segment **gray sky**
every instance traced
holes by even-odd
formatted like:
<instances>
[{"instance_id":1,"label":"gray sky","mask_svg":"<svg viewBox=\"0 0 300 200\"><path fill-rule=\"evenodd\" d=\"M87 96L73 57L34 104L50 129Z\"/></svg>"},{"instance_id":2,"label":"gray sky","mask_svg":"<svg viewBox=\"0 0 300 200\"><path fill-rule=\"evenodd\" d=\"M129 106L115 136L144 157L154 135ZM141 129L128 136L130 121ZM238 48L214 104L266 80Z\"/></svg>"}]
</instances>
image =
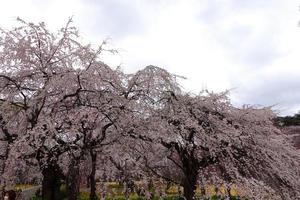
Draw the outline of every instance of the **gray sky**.
<instances>
[{"instance_id":1,"label":"gray sky","mask_svg":"<svg viewBox=\"0 0 300 200\"><path fill-rule=\"evenodd\" d=\"M182 82L186 90L196 93L205 88L215 91L221 91L232 88L231 97L234 105L251 104L267 106L275 105L282 115L293 114L300 110L300 29L297 25L300 18L299 6L300 2L296 0L141 0L17 0L3 1L0 8L0 26L9 28L16 24L14 19L19 16L27 21L44 21L54 30L64 25L69 16L73 16L74 22L79 28L84 39L95 44L100 43L103 39L111 38L110 45L121 52L116 56L103 55L103 59L109 64L113 66L121 65L126 72L133 72L150 64L162 67L173 73L184 76L188 79Z\"/></svg>"}]
</instances>

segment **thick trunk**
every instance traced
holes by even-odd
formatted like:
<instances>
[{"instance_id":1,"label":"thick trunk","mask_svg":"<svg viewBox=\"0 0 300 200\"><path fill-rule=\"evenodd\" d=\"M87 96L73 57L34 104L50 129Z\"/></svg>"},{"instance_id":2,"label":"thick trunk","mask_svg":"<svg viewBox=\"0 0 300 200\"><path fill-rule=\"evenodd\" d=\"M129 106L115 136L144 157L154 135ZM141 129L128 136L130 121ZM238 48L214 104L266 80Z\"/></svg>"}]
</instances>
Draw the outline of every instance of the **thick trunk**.
<instances>
[{"instance_id":1,"label":"thick trunk","mask_svg":"<svg viewBox=\"0 0 300 200\"><path fill-rule=\"evenodd\" d=\"M76 162L72 162L69 168L69 170L67 180L68 198L68 200L77 200L77 198L79 194L79 187L80 183L79 172L79 167L77 163Z\"/></svg>"},{"instance_id":2,"label":"thick trunk","mask_svg":"<svg viewBox=\"0 0 300 200\"><path fill-rule=\"evenodd\" d=\"M184 196L187 200L192 200L195 194L196 187L197 181L196 176L191 176L191 175L187 177L186 177L184 181L183 180Z\"/></svg>"},{"instance_id":3,"label":"thick trunk","mask_svg":"<svg viewBox=\"0 0 300 200\"><path fill-rule=\"evenodd\" d=\"M60 174L58 166L49 166L42 171L43 176L42 189L42 199L45 200L60 200L60 187L61 185Z\"/></svg>"},{"instance_id":4,"label":"thick trunk","mask_svg":"<svg viewBox=\"0 0 300 200\"><path fill-rule=\"evenodd\" d=\"M192 200L195 194L196 187L197 183L197 178L199 167L197 160L193 157L190 157L185 155L182 159L183 168L185 176L183 180L182 187L183 185L184 191L183 190L185 199L188 200Z\"/></svg>"},{"instance_id":5,"label":"thick trunk","mask_svg":"<svg viewBox=\"0 0 300 200\"><path fill-rule=\"evenodd\" d=\"M96 168L97 156L95 152L91 149L90 151L92 168L90 176L90 200L96 200L96 179L95 181Z\"/></svg>"}]
</instances>

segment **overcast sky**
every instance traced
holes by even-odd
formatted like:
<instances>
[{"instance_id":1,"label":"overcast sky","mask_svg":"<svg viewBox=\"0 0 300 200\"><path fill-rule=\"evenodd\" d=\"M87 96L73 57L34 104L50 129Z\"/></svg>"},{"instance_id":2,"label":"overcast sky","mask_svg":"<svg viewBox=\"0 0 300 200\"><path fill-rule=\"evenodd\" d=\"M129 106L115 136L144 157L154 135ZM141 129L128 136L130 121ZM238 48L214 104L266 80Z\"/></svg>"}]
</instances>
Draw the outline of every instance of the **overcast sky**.
<instances>
[{"instance_id":1,"label":"overcast sky","mask_svg":"<svg viewBox=\"0 0 300 200\"><path fill-rule=\"evenodd\" d=\"M110 38L109 42L114 48L119 50L119 55L104 57L105 61L112 66L120 65L127 72L133 72L150 64L162 67L173 73L184 76L188 79L183 82L184 89L196 93L204 88L218 92L228 89L232 89L231 96L234 105L250 104L266 106L274 105L281 115L294 114L300 110L300 28L298 24L300 17L299 7L300 1L296 0L51 0L2 0L0 8L0 26L6 28L13 27L16 17L35 22L44 21L53 30L63 26L69 17L73 16L74 23L80 30L82 37L93 44L101 43L103 39Z\"/></svg>"}]
</instances>

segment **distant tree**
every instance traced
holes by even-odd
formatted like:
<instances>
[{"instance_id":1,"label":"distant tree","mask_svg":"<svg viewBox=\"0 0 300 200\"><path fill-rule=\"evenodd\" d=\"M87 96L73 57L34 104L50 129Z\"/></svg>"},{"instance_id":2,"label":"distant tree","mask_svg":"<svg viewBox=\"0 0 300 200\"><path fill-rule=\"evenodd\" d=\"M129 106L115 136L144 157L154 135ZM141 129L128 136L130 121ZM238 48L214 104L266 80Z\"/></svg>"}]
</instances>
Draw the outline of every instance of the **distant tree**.
<instances>
[{"instance_id":1,"label":"distant tree","mask_svg":"<svg viewBox=\"0 0 300 200\"><path fill-rule=\"evenodd\" d=\"M300 112L298 113L297 113L292 116L277 117L276 120L275 120L278 125L283 126L300 126Z\"/></svg>"}]
</instances>

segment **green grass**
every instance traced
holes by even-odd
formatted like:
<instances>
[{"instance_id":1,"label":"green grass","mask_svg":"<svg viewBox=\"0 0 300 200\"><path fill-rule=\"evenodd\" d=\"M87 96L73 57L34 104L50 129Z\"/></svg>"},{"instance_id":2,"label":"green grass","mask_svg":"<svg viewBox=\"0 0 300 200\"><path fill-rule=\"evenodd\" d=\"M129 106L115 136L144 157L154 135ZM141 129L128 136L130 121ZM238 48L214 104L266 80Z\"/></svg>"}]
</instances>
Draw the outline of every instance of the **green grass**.
<instances>
[{"instance_id":1,"label":"green grass","mask_svg":"<svg viewBox=\"0 0 300 200\"><path fill-rule=\"evenodd\" d=\"M80 192L79 197L78 195L77 200L89 200L89 193L85 192ZM42 200L42 198L40 197L33 197L29 200ZM62 196L62 200L67 200L67 196ZM98 197L97 199L99 199Z\"/></svg>"},{"instance_id":2,"label":"green grass","mask_svg":"<svg viewBox=\"0 0 300 200\"><path fill-rule=\"evenodd\" d=\"M89 200L89 193L87 192L80 192L79 197L78 195L77 200ZM98 196L97 199L99 199Z\"/></svg>"},{"instance_id":3,"label":"green grass","mask_svg":"<svg viewBox=\"0 0 300 200\"><path fill-rule=\"evenodd\" d=\"M106 192L112 194L111 196L107 196L105 200L124 200L126 199L124 195L123 194L123 185L121 185L115 182L109 182L104 184L106 185L108 191ZM168 195L163 199L166 200L175 200L179 199L178 192L178 187L176 186L172 186L166 191L166 195ZM222 200L225 198L223 197L218 197L217 195L213 194L207 190L207 193L211 195L210 196L209 198L204 198L200 196L199 192L200 191L196 192L195 199L200 200ZM60 189L61 194L61 199L63 200L67 200L68 196L68 192L66 186L62 185ZM89 192L87 191L81 191L77 199L80 200L89 200ZM141 197L134 193L130 193L129 200L145 200L145 198ZM235 196L230 199L232 200L239 200L242 199L237 196ZM41 198L35 197L34 197L30 199L33 200L41 200ZM155 196L153 200L159 200L159 196ZM152 193L153 191L154 193L154 187L153 189ZM237 195L236 192L234 193ZM98 196L97 199L99 199Z\"/></svg>"}]
</instances>

